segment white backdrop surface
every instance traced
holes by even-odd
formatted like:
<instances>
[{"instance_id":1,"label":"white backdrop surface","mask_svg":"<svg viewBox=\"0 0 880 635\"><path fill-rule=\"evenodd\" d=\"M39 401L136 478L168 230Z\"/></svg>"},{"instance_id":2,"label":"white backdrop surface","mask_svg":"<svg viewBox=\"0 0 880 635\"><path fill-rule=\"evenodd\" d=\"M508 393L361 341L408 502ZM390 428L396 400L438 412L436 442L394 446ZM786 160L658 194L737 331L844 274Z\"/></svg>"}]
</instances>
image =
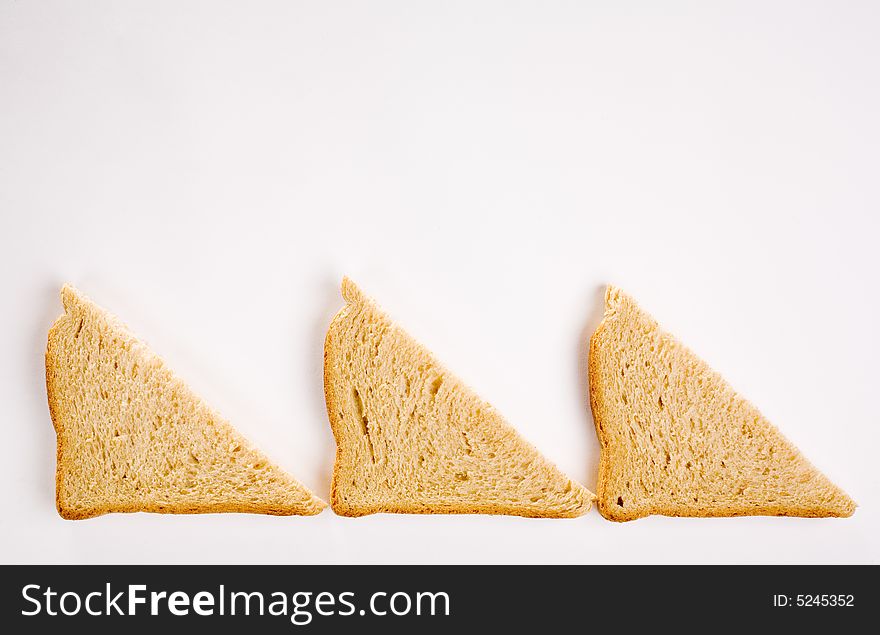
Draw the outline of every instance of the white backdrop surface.
<instances>
[{"instance_id":1,"label":"white backdrop surface","mask_svg":"<svg viewBox=\"0 0 880 635\"><path fill-rule=\"evenodd\" d=\"M877 563L880 526L877 448L880 167L880 4L869 2L169 2L0 2L0 354L0 418L4 448L0 469L0 563ZM43 357L47 329L61 311L58 289L67 280L120 316L213 406L285 468L326 499L334 451L322 394L322 340L328 322L341 303L337 284L347 273L567 473L594 489L599 451L585 397L585 342L601 313L601 286L617 283L724 375L860 505L852 519L646 519L624 524L607 523L595 510L574 521L477 516L312 517L111 515L82 522L63 521L54 509L55 439L46 404Z\"/></svg>"}]
</instances>

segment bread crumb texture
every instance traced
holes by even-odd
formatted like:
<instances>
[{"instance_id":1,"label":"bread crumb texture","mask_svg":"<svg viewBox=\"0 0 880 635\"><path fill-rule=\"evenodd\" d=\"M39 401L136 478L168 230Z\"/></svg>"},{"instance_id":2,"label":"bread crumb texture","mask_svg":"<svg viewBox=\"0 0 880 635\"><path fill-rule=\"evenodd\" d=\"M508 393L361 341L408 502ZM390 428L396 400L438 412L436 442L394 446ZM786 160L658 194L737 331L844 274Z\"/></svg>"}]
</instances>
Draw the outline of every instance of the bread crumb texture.
<instances>
[{"instance_id":1,"label":"bread crumb texture","mask_svg":"<svg viewBox=\"0 0 880 635\"><path fill-rule=\"evenodd\" d=\"M325 342L325 392L329 417L337 445L330 503L336 513L350 517L380 512L403 513L470 513L505 514L532 517L576 517L590 509L593 494L563 474L528 443L492 408L446 369L425 349L393 322L347 278L341 286L346 305L331 322Z\"/></svg>"},{"instance_id":2,"label":"bread crumb texture","mask_svg":"<svg viewBox=\"0 0 880 635\"><path fill-rule=\"evenodd\" d=\"M82 519L110 512L208 513L213 512L243 512L279 515L316 514L327 505L261 453L177 378L166 365L120 322L68 285L61 290L65 312L50 329L46 354L46 378L50 412L57 436L56 502L60 515L69 519Z\"/></svg>"},{"instance_id":3,"label":"bread crumb texture","mask_svg":"<svg viewBox=\"0 0 880 635\"><path fill-rule=\"evenodd\" d=\"M667 332L616 287L607 288L605 317L590 341L589 360L590 398L601 450L597 506L604 517L619 522L655 514L671 516L727 516L758 515L818 517L853 515L855 504L851 498L816 469L753 405L736 393L720 375Z\"/></svg>"}]
</instances>

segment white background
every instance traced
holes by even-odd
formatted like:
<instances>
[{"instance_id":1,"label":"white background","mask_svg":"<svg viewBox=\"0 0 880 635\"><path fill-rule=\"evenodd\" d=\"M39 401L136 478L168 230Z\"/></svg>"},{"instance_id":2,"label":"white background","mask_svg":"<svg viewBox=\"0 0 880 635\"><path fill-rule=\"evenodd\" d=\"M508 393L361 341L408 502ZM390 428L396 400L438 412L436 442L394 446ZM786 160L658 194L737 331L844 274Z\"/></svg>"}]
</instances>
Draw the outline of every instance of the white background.
<instances>
[{"instance_id":1,"label":"white background","mask_svg":"<svg viewBox=\"0 0 880 635\"><path fill-rule=\"evenodd\" d=\"M0 385L3 452L0 464L0 562L167 563L867 563L878 562L880 528L878 462L880 162L880 5L874 2L245 2L1 2L0 7L0 286ZM67 280L121 317L212 405L284 467L326 499L334 452L321 389L322 339L331 316L342 306L337 283L347 273L569 475L595 488L598 448L585 395L585 341L601 314L601 285L616 282L757 404L810 459L861 504L852 519L646 519L624 524L607 523L595 510L578 520L380 515L348 520L327 511L318 517L111 515L87 521L63 521L54 509L55 439L46 405L43 358L47 328L61 312L58 289Z\"/></svg>"}]
</instances>

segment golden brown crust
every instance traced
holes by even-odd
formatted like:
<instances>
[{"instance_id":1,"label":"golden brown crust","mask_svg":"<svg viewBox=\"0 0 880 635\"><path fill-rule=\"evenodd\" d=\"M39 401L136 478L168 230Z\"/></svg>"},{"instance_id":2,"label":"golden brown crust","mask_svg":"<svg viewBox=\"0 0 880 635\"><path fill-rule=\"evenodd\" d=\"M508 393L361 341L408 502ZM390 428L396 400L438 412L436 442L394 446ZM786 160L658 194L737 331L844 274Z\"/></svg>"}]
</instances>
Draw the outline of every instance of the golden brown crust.
<instances>
[{"instance_id":1,"label":"golden brown crust","mask_svg":"<svg viewBox=\"0 0 880 635\"><path fill-rule=\"evenodd\" d=\"M209 505L180 505L168 506L147 504L139 505L109 506L97 507L93 509L72 509L59 507L58 511L62 518L70 520L78 520L91 518L110 513L135 513L139 512L169 514L198 514L221 513L247 513L278 516L310 516L318 514L324 509L316 507L305 510L298 508L294 509L260 505L213 504Z\"/></svg>"},{"instance_id":2,"label":"golden brown crust","mask_svg":"<svg viewBox=\"0 0 880 635\"><path fill-rule=\"evenodd\" d=\"M600 388L601 374L598 368L598 353L599 339L603 334L607 317L603 316L602 320L590 338L588 350L588 372L590 404L600 448L599 474L597 478L596 505L601 515L607 519L618 521L629 520L629 518L622 518L608 509L606 494L610 471L609 456L610 452L608 438L604 433L605 407Z\"/></svg>"},{"instance_id":3,"label":"golden brown crust","mask_svg":"<svg viewBox=\"0 0 880 635\"><path fill-rule=\"evenodd\" d=\"M355 506L331 502L332 509L336 515L347 517L359 517L379 513L431 515L466 515L470 514L515 516L525 518L551 518L556 519L577 518L585 514L588 509L580 508L573 511L562 511L550 513L527 509L517 506L506 506L493 504L468 506L452 505L445 507L434 504L430 506L415 505L408 507L391 505Z\"/></svg>"},{"instance_id":4,"label":"golden brown crust","mask_svg":"<svg viewBox=\"0 0 880 635\"><path fill-rule=\"evenodd\" d=\"M56 507L60 515L64 518L73 519L77 517L68 512L62 502L62 490L61 486L62 472L63 442L57 395L54 386L54 371L56 364L51 349L54 334L62 318L58 318L53 324L49 331L45 356L47 397L50 416L56 435L56 473L55 477L56 489Z\"/></svg>"},{"instance_id":5,"label":"golden brown crust","mask_svg":"<svg viewBox=\"0 0 880 635\"><path fill-rule=\"evenodd\" d=\"M337 414L337 409L332 390L330 353L333 343L334 324L345 316L352 306L347 303L332 319L325 338L323 376L325 399L330 425L336 444L336 454L331 482L330 506L337 515L348 516L357 516L362 515L350 510L343 502L338 493L339 467L341 463L340 457L343 450L343 444L341 438L341 426Z\"/></svg>"}]
</instances>

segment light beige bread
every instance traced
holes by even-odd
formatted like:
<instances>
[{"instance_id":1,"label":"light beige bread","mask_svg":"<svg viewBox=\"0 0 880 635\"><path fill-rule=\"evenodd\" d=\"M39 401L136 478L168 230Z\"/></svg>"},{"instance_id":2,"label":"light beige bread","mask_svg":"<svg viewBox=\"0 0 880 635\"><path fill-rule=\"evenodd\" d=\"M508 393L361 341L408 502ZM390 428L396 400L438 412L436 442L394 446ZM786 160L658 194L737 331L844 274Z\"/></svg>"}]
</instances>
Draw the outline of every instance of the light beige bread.
<instances>
[{"instance_id":1,"label":"light beige bread","mask_svg":"<svg viewBox=\"0 0 880 635\"><path fill-rule=\"evenodd\" d=\"M65 312L50 329L46 354L46 378L50 412L57 435L56 502L60 515L69 519L82 519L110 512L206 513L211 512L243 512L285 515L318 513L327 505L251 445L233 427L209 407L166 367L165 363L112 316L68 285L61 292Z\"/></svg>"},{"instance_id":2,"label":"light beige bread","mask_svg":"<svg viewBox=\"0 0 880 635\"><path fill-rule=\"evenodd\" d=\"M468 513L505 514L532 517L575 517L590 509L593 494L563 474L528 443L492 408L446 369L425 349L393 322L347 278L341 285L346 306L334 317L326 336L324 376L327 410L337 446L330 502L337 515L356 516L380 512L403 513Z\"/></svg>"},{"instance_id":3,"label":"light beige bread","mask_svg":"<svg viewBox=\"0 0 880 635\"><path fill-rule=\"evenodd\" d=\"M848 495L819 472L753 405L736 393L720 375L663 329L629 297L615 287L607 287L604 319L590 340L589 361L590 398L601 450L597 505L602 515L611 520L627 521L653 514L673 516L726 516L759 515L820 517L853 515L855 504Z\"/></svg>"}]
</instances>

